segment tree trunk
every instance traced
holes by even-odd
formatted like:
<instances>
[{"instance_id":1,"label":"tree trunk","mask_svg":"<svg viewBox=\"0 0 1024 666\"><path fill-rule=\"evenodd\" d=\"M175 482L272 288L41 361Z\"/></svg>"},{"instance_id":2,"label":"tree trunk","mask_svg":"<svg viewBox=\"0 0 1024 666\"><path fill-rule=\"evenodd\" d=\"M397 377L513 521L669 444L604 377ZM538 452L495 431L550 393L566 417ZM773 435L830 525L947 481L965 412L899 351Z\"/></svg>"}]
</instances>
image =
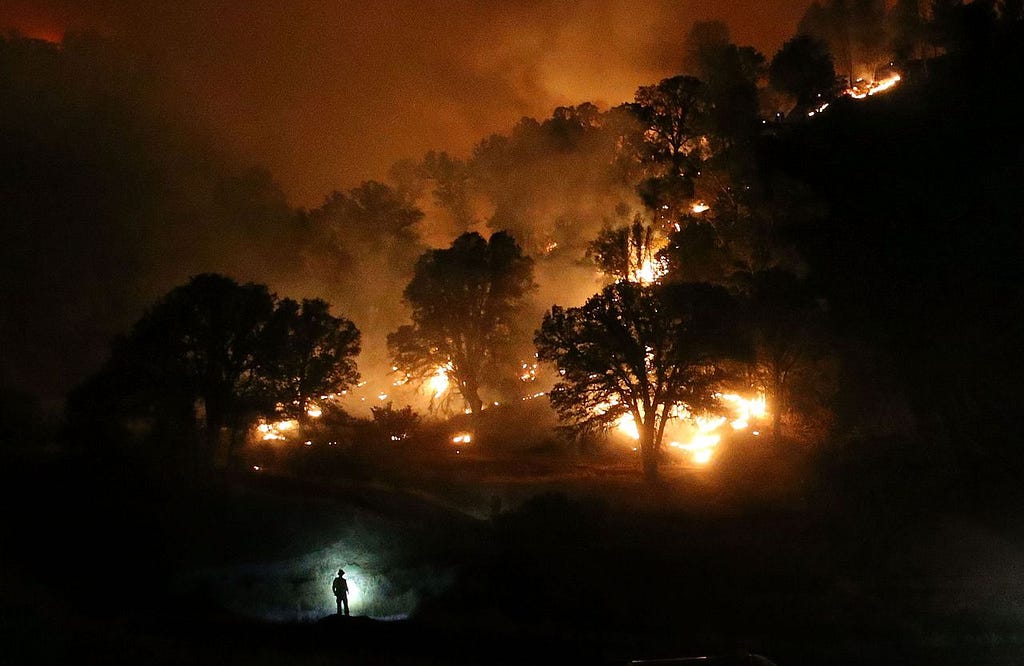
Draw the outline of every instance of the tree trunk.
<instances>
[{"instance_id":1,"label":"tree trunk","mask_svg":"<svg viewBox=\"0 0 1024 666\"><path fill-rule=\"evenodd\" d=\"M781 420L782 414L785 408L784 401L784 385L785 381L780 374L776 371L773 383L773 392L772 427L772 443L778 445L781 441Z\"/></svg>"},{"instance_id":2,"label":"tree trunk","mask_svg":"<svg viewBox=\"0 0 1024 666\"><path fill-rule=\"evenodd\" d=\"M462 386L463 396L470 409L472 414L477 415L482 411L483 406L483 402L479 395L478 387L475 383L465 382Z\"/></svg>"},{"instance_id":3,"label":"tree trunk","mask_svg":"<svg viewBox=\"0 0 1024 666\"><path fill-rule=\"evenodd\" d=\"M641 455L644 478L649 481L655 481L658 477L658 454L656 446L656 435L653 420L651 418L651 422L639 425Z\"/></svg>"}]
</instances>

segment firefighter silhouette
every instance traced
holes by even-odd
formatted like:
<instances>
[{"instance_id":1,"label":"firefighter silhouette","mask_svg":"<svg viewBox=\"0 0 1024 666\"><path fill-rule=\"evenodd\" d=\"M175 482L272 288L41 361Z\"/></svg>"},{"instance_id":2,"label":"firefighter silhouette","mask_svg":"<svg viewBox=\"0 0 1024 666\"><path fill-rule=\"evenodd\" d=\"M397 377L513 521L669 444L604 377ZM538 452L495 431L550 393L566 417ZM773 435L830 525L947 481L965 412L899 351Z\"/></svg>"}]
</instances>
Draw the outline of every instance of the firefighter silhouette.
<instances>
[{"instance_id":1,"label":"firefighter silhouette","mask_svg":"<svg viewBox=\"0 0 1024 666\"><path fill-rule=\"evenodd\" d=\"M343 610L345 616L349 616L348 591L348 583L344 576L344 571L339 568L338 573L332 584L332 589L337 601L337 614L341 615Z\"/></svg>"}]
</instances>

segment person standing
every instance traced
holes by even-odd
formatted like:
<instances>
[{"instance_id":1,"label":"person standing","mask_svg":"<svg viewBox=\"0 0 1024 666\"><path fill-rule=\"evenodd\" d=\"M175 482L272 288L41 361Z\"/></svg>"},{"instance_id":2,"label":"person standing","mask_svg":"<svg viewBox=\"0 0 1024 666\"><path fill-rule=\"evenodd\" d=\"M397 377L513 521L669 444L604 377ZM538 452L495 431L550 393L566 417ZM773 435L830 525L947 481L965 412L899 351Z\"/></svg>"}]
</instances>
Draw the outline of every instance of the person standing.
<instances>
[{"instance_id":1,"label":"person standing","mask_svg":"<svg viewBox=\"0 0 1024 666\"><path fill-rule=\"evenodd\" d=\"M337 577L333 580L332 589L337 601L337 614L341 615L344 609L344 616L349 616L348 591L348 585L347 581L344 577L344 571L339 568Z\"/></svg>"}]
</instances>

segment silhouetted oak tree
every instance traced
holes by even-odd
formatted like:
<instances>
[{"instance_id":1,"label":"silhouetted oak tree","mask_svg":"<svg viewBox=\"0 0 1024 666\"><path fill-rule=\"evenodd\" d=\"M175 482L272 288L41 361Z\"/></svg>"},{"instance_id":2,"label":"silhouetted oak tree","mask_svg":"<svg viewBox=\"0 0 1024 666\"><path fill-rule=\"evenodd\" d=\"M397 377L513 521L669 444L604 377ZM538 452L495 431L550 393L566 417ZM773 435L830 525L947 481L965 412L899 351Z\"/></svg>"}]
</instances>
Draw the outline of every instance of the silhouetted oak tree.
<instances>
[{"instance_id":1,"label":"silhouetted oak tree","mask_svg":"<svg viewBox=\"0 0 1024 666\"><path fill-rule=\"evenodd\" d=\"M134 349L136 361L145 364L144 372L150 377L158 400L161 391L172 387L185 389L185 393L192 402L199 401L204 412L208 443L213 444L222 428L236 427L242 414L267 401L266 386L260 373L261 335L274 310L274 299L265 285L250 284L240 285L230 278L216 274L203 274L172 290L138 321L126 342Z\"/></svg>"},{"instance_id":2,"label":"silhouetted oak tree","mask_svg":"<svg viewBox=\"0 0 1024 666\"><path fill-rule=\"evenodd\" d=\"M534 289L532 260L524 255L512 236L504 232L493 233L489 241L476 232L460 235L448 249L431 250L421 256L416 265L414 277L404 291L404 299L412 309L412 324L403 326L388 336L388 345L397 371L404 373L417 380L423 380L434 374L438 367L447 367L449 377L471 411L476 414L482 409L481 388L494 382L501 372L515 372L512 361L506 354L526 297Z\"/></svg>"},{"instance_id":3,"label":"silhouetted oak tree","mask_svg":"<svg viewBox=\"0 0 1024 666\"><path fill-rule=\"evenodd\" d=\"M267 374L274 388L273 394L284 406L286 412L304 421L309 404L325 393L340 392L359 382L359 376L354 359L360 350L360 333L352 321L331 315L329 304L319 299L304 299L301 304L291 299L284 299L279 303L266 328L264 349Z\"/></svg>"},{"instance_id":4,"label":"silhouetted oak tree","mask_svg":"<svg viewBox=\"0 0 1024 666\"><path fill-rule=\"evenodd\" d=\"M156 417L158 427L172 426L166 415L188 429L201 413L205 428L206 456L212 455L223 431L228 433L228 465L236 436L256 414L273 412L277 403L304 405L305 398L325 392L342 390L359 378L352 358L359 352L359 333L350 321L330 315L325 301L303 301L302 307L287 298L279 304L264 284L240 284L220 274L201 274L169 292L135 324L129 335L116 341L112 357L94 379L86 383L76 402L96 408L111 407L111 417L140 416Z\"/></svg>"},{"instance_id":5,"label":"silhouetted oak tree","mask_svg":"<svg viewBox=\"0 0 1024 666\"><path fill-rule=\"evenodd\" d=\"M829 96L835 85L835 71L832 57L825 42L806 35L800 35L785 42L779 52L773 57L769 69L769 81L776 90L794 96L800 109L810 106L817 98Z\"/></svg>"},{"instance_id":6,"label":"silhouetted oak tree","mask_svg":"<svg viewBox=\"0 0 1024 666\"><path fill-rule=\"evenodd\" d=\"M707 89L701 81L691 76L676 76L662 80L656 85L639 87L630 108L643 130L643 136L641 160L651 175L638 184L637 192L646 207L667 223L674 222L694 195L694 180L704 159Z\"/></svg>"},{"instance_id":7,"label":"silhouetted oak tree","mask_svg":"<svg viewBox=\"0 0 1024 666\"><path fill-rule=\"evenodd\" d=\"M672 166L671 176L690 176L689 160L695 153L699 154L699 141L701 134L698 125L705 111L705 88L700 80L691 76L676 76L662 80L657 85L640 87L636 92L634 110L637 116L646 127L646 137L655 158L668 161Z\"/></svg>"},{"instance_id":8,"label":"silhouetted oak tree","mask_svg":"<svg viewBox=\"0 0 1024 666\"><path fill-rule=\"evenodd\" d=\"M725 290L702 284L645 286L623 281L607 287L580 307L567 309L556 305L547 313L535 338L539 360L555 363L560 377L550 393L551 403L561 417L579 431L610 428L622 415L631 414L638 426L644 474L649 478L656 477L665 427L677 405L696 413L717 407L715 395L724 376L717 362L729 354L726 344L736 338L726 315L735 311Z\"/></svg>"}]
</instances>

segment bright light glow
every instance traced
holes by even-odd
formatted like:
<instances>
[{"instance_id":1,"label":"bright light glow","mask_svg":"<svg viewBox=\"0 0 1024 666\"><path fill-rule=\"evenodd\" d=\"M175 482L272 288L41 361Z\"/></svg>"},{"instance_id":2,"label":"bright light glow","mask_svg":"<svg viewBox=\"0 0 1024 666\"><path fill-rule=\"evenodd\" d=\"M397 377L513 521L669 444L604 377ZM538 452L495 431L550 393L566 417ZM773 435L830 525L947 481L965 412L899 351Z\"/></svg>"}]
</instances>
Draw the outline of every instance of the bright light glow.
<instances>
[{"instance_id":1,"label":"bright light glow","mask_svg":"<svg viewBox=\"0 0 1024 666\"><path fill-rule=\"evenodd\" d=\"M731 420L725 416L698 416L689 418L696 431L686 443L671 442L670 446L690 453L693 462L702 465L709 463L712 459L714 450L722 440L723 434L720 429L728 422L732 430L738 431L747 429L752 421L763 419L767 414L765 395L760 393L751 398L746 398L736 393L716 394L720 402L729 407L732 413ZM690 416L675 409L672 415L677 418L685 418Z\"/></svg>"},{"instance_id":2,"label":"bright light glow","mask_svg":"<svg viewBox=\"0 0 1024 666\"><path fill-rule=\"evenodd\" d=\"M467 444L472 442L472 435L469 433L459 433L452 437L452 442L456 444Z\"/></svg>"},{"instance_id":3,"label":"bright light glow","mask_svg":"<svg viewBox=\"0 0 1024 666\"><path fill-rule=\"evenodd\" d=\"M307 415L312 418L320 418L323 413L321 408L314 403L310 403L306 411Z\"/></svg>"},{"instance_id":4,"label":"bright light glow","mask_svg":"<svg viewBox=\"0 0 1024 666\"><path fill-rule=\"evenodd\" d=\"M634 416L630 413L626 413L617 420L616 425L617 430L634 440L639 440L640 436Z\"/></svg>"},{"instance_id":5,"label":"bright light glow","mask_svg":"<svg viewBox=\"0 0 1024 666\"><path fill-rule=\"evenodd\" d=\"M727 417L715 417L697 416L694 420L698 433L710 433L715 431L725 423Z\"/></svg>"},{"instance_id":6,"label":"bright light glow","mask_svg":"<svg viewBox=\"0 0 1024 666\"><path fill-rule=\"evenodd\" d=\"M698 432L693 435L689 442L682 444L678 442L671 442L669 446L680 449L689 453L693 462L702 465L710 461L714 450L721 440L721 435L713 432L699 430L702 426L706 428L718 428L725 420L713 419L698 425Z\"/></svg>"},{"instance_id":7,"label":"bright light glow","mask_svg":"<svg viewBox=\"0 0 1024 666\"><path fill-rule=\"evenodd\" d=\"M434 398L438 398L442 395L449 389L450 383L448 373L451 368L450 363L449 365L438 367L427 382L427 389Z\"/></svg>"},{"instance_id":8,"label":"bright light glow","mask_svg":"<svg viewBox=\"0 0 1024 666\"><path fill-rule=\"evenodd\" d=\"M697 201L692 204L691 209L692 213L699 214L708 211L711 207L703 201Z\"/></svg>"},{"instance_id":9,"label":"bright light glow","mask_svg":"<svg viewBox=\"0 0 1024 666\"><path fill-rule=\"evenodd\" d=\"M694 415L682 404L673 405L668 410L668 422L666 426L666 439L669 447L680 450L688 455L694 464L705 465L711 462L716 448L730 432L749 429L752 424L756 425L768 415L766 400L763 393L757 393L747 398L737 393L720 393L715 395L728 414L706 414ZM631 412L618 417L612 424L612 428L630 440L631 449L637 450L633 443L640 440L639 426ZM620 403L618 396L612 396L609 400L592 408L595 414L604 414ZM755 430L753 435L759 435L761 431Z\"/></svg>"},{"instance_id":10,"label":"bright light glow","mask_svg":"<svg viewBox=\"0 0 1024 666\"><path fill-rule=\"evenodd\" d=\"M639 268L633 270L632 274L629 278L629 282L635 282L646 285L651 284L655 282L665 275L667 269L652 259L645 259Z\"/></svg>"},{"instance_id":11,"label":"bright light glow","mask_svg":"<svg viewBox=\"0 0 1024 666\"><path fill-rule=\"evenodd\" d=\"M764 393L758 393L750 397L745 397L737 393L724 393L715 396L726 410L728 415L718 414L707 414L695 415L689 412L684 405L673 405L668 412L669 422L666 429L666 439L672 438L667 445L686 453L695 465L706 465L712 460L716 448L731 432L745 430L758 423L768 415ZM626 414L615 420L614 427L617 431L635 441L640 439L636 422L632 414ZM609 410L618 400L596 406L595 413L601 414ZM761 431L753 431L756 436Z\"/></svg>"},{"instance_id":12,"label":"bright light glow","mask_svg":"<svg viewBox=\"0 0 1024 666\"><path fill-rule=\"evenodd\" d=\"M259 438L264 441L273 441L286 440L285 432L295 429L298 426L297 421L288 419L272 423L267 423L266 421L262 421L257 425L256 429L259 434Z\"/></svg>"},{"instance_id":13,"label":"bright light glow","mask_svg":"<svg viewBox=\"0 0 1024 666\"><path fill-rule=\"evenodd\" d=\"M755 397L748 399L734 393L720 394L717 397L724 403L728 404L733 410L736 417L736 421L748 422L752 419L759 419L764 418L767 414L766 399L763 393L759 393ZM734 425L734 429L746 429L746 425L738 427Z\"/></svg>"}]
</instances>

